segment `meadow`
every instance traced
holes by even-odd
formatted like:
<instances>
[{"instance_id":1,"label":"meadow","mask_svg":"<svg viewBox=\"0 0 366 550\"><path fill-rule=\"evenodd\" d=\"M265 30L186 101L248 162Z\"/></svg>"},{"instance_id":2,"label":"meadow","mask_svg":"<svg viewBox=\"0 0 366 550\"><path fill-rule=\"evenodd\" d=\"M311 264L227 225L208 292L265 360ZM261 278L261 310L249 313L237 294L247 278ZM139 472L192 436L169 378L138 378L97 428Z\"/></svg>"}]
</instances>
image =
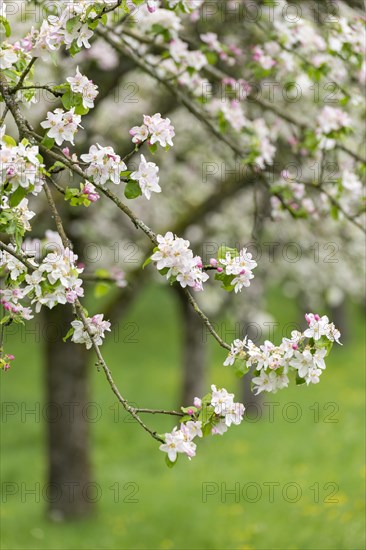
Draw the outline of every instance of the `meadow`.
<instances>
[{"instance_id":1,"label":"meadow","mask_svg":"<svg viewBox=\"0 0 366 550\"><path fill-rule=\"evenodd\" d=\"M259 421L253 416L221 437L207 438L200 444L197 455L191 462L183 456L174 468L167 469L157 443L121 413L102 373L97 372L91 360L92 393L89 399L98 405L90 413L97 421L91 422L93 467L98 496L95 518L66 524L50 522L45 516L45 503L42 493L46 470L44 421L42 417L43 375L42 349L29 334L26 341L15 338L12 347L16 356L16 367L1 377L2 412L8 402L19 404L18 413L3 415L1 433L1 470L2 488L8 483L23 484L16 495L10 496L3 491L1 506L1 548L6 549L236 549L361 549L365 547L364 390L364 328L361 308L349 304L349 338L345 346L334 348L320 384L309 387L292 387L273 396L265 395L264 417ZM181 339L177 305L169 289L152 285L141 294L123 323L134 323L138 326L137 343L106 343L105 352L118 384L130 401L149 407L176 407L179 395ZM206 384L213 383L240 394L239 382L230 370L221 366L226 353L210 341L210 369ZM276 293L270 299L270 308L282 325L296 316L297 306ZM146 419L161 432L172 428L174 419L151 417ZM40 402L40 422L25 411L32 408ZM36 489L36 494L24 495L27 489Z\"/></svg>"}]
</instances>

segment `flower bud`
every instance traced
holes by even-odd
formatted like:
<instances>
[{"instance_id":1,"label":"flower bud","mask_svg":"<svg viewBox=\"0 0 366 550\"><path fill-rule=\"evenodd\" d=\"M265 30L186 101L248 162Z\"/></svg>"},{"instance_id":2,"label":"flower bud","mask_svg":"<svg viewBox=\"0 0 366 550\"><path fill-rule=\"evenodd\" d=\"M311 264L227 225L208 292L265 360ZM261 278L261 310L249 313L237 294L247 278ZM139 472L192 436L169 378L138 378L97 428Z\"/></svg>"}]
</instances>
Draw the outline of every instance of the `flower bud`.
<instances>
[{"instance_id":1,"label":"flower bud","mask_svg":"<svg viewBox=\"0 0 366 550\"><path fill-rule=\"evenodd\" d=\"M201 408L202 404L202 400L200 398L196 397L195 397L193 402L195 407L197 408Z\"/></svg>"}]
</instances>

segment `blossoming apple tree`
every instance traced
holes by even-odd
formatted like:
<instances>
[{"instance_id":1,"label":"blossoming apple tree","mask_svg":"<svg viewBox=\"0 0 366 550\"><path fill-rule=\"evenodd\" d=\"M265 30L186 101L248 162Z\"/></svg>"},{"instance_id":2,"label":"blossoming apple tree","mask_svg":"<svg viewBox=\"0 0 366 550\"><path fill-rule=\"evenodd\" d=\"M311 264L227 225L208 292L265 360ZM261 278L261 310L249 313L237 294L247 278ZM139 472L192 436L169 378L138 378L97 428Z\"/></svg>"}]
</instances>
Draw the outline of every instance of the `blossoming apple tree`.
<instances>
[{"instance_id":1,"label":"blossoming apple tree","mask_svg":"<svg viewBox=\"0 0 366 550\"><path fill-rule=\"evenodd\" d=\"M122 157L108 142L108 135L78 155L75 148L98 98L99 86L78 65L58 84L37 83L37 67L64 59L75 59L99 41L128 59L143 73L156 81L205 127L212 140L218 140L271 195L272 217L286 215L311 221L316 216L331 216L363 230L362 183L366 163L362 151L362 133L358 126L363 98L357 89L365 83L364 22L361 17L341 17L328 23L322 33L307 17L294 21L286 17L286 6L268 2L273 17L267 21L248 19L256 39L248 56L240 46L240 37L222 36L208 28L223 13L207 11L204 0L107 0L101 1L84 0L65 3L35 2L45 12L41 24L24 29L22 37L12 40L12 20L7 11L7 3L1 2L1 25L6 37L0 48L0 88L3 110L1 121L1 205L0 224L2 233L0 265L5 286L1 291L2 335L12 323L26 323L43 309L62 305L73 310L74 318L65 338L92 351L119 403L158 444L170 467L175 464L179 454L195 457L198 438L223 433L243 420L244 408L227 390L212 384L210 392L177 411L132 407L116 384L101 349L111 325L102 312L88 311L83 304L84 284L89 275L87 266L80 263L57 203L59 195L70 209L98 209L102 195L147 236L152 249L141 269L156 269L169 285L180 286L185 298L217 343L228 352L224 364L241 377L254 368L252 383L254 393L275 392L288 386L292 380L299 385L317 384L326 366L324 361L334 342L340 343L340 333L326 315L306 313L304 332L295 331L277 346L268 340L258 347L248 337L227 342L219 335L196 299L212 279L217 282L217 292L233 292L237 296L248 293L258 265L248 250L223 245L207 263L193 251L190 242L170 230L157 234L128 204L139 197L149 202L153 194L164 194L164 175L152 158L157 153L177 147L174 121L158 112L141 112L133 127L121 129L131 137L131 152ZM312 159L319 169L303 179L283 169L274 179L277 152L285 143L295 160ZM29 207L44 200L55 227L46 234L41 250L27 235L38 215ZM40 89L52 95L60 104L47 112L37 129L26 109L37 101ZM330 77L339 82L340 106L324 106L310 99ZM170 433L158 434L141 416L148 413L174 415L180 422ZM285 97L275 102L263 99L255 87L269 85L272 79L285 83ZM290 108L298 80L308 89L303 103L312 107L306 119ZM1 367L6 373L16 359L12 350L1 348ZM275 121L249 115L249 104L275 117ZM331 181L324 177L336 158L340 176ZM61 186L54 176L68 172L72 185ZM191 30L204 19L205 27L198 35ZM130 160L133 155L138 157L137 169L131 169ZM118 274L104 277L118 284ZM7 126L18 131L8 133Z\"/></svg>"}]
</instances>

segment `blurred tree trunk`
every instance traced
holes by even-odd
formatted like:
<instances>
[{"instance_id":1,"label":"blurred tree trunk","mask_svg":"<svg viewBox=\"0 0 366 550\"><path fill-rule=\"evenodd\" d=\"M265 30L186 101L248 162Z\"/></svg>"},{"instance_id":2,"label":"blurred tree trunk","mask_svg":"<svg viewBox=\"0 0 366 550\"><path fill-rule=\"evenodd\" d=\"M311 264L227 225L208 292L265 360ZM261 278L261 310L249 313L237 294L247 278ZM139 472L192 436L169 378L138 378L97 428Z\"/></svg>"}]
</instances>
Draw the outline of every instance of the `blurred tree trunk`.
<instances>
[{"instance_id":1,"label":"blurred tree trunk","mask_svg":"<svg viewBox=\"0 0 366 550\"><path fill-rule=\"evenodd\" d=\"M64 343L62 339L69 329L73 316L71 307L44 308L44 333L46 340L46 397L48 449L49 462L48 469L48 510L50 517L56 521L86 517L92 512L93 506L91 500L94 496L88 491L91 475L89 456L90 447L88 423L85 406L88 402L88 392L89 388L87 351L84 346L78 346L68 341Z\"/></svg>"},{"instance_id":2,"label":"blurred tree trunk","mask_svg":"<svg viewBox=\"0 0 366 550\"><path fill-rule=\"evenodd\" d=\"M331 320L340 331L341 333L341 340L343 344L346 343L349 335L348 331L347 312L346 303L343 299L337 306L333 306L329 309L331 309Z\"/></svg>"},{"instance_id":3,"label":"blurred tree trunk","mask_svg":"<svg viewBox=\"0 0 366 550\"><path fill-rule=\"evenodd\" d=\"M182 371L183 375L181 395L181 404L185 406L193 404L194 397L200 397L205 393L204 389L207 359L206 350L206 346L203 340L203 325L201 320L188 301L180 285L174 285L173 287L178 295L181 307L182 323Z\"/></svg>"}]
</instances>

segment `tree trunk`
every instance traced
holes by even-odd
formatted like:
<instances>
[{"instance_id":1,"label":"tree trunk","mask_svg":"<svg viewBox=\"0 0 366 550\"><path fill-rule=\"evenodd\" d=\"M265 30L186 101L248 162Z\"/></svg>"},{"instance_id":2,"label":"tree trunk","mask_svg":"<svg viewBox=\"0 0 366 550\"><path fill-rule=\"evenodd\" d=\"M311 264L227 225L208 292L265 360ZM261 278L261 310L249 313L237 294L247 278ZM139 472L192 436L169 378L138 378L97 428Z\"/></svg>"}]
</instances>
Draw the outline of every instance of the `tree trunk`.
<instances>
[{"instance_id":1,"label":"tree trunk","mask_svg":"<svg viewBox=\"0 0 366 550\"><path fill-rule=\"evenodd\" d=\"M346 303L344 299L341 303L336 306L330 306L331 313L331 317L330 321L334 323L337 329L339 329L341 333L341 340L344 345L348 340L349 335L348 328L349 325L347 321L347 314Z\"/></svg>"},{"instance_id":2,"label":"tree trunk","mask_svg":"<svg viewBox=\"0 0 366 550\"><path fill-rule=\"evenodd\" d=\"M85 517L93 511L93 488L90 484L89 441L88 409L87 405L89 389L87 352L84 346L75 345L68 340L65 344L62 339L67 332L73 319L71 308L63 306L44 310L44 334L46 341L46 396L48 457L49 455L47 500L49 516L56 521Z\"/></svg>"},{"instance_id":3,"label":"tree trunk","mask_svg":"<svg viewBox=\"0 0 366 550\"><path fill-rule=\"evenodd\" d=\"M205 393L204 389L207 357L206 354L206 346L203 341L203 325L201 320L187 300L182 288L177 285L174 287L180 300L182 316L182 371L183 375L181 395L181 405L186 406L193 404L194 397L200 397Z\"/></svg>"}]
</instances>

